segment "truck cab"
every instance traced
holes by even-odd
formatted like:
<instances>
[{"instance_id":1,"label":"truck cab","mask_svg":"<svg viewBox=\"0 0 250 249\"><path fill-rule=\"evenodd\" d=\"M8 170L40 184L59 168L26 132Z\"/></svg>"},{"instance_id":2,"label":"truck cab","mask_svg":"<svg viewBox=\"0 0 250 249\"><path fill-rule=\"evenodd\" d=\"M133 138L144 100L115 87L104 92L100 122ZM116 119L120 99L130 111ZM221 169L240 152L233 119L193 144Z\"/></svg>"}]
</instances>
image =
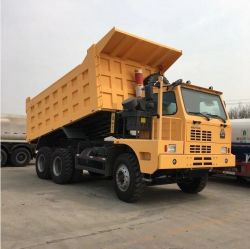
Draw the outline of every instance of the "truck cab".
<instances>
[{"instance_id":1,"label":"truck cab","mask_svg":"<svg viewBox=\"0 0 250 249\"><path fill-rule=\"evenodd\" d=\"M153 93L154 109L158 111L152 115L152 123L151 130L147 131L142 130L137 139L116 139L115 143L120 144L124 143L130 146L135 152L139 160L142 172L151 174L158 170L165 169L183 169L187 168L198 169L205 169L215 167L229 167L234 165L235 161L234 155L231 154L231 125L223 102L221 98L222 93L214 90L200 87L179 80L179 82L162 86ZM162 108L160 109L157 103L161 103ZM153 147L151 143L155 143Z\"/></svg>"}]
</instances>

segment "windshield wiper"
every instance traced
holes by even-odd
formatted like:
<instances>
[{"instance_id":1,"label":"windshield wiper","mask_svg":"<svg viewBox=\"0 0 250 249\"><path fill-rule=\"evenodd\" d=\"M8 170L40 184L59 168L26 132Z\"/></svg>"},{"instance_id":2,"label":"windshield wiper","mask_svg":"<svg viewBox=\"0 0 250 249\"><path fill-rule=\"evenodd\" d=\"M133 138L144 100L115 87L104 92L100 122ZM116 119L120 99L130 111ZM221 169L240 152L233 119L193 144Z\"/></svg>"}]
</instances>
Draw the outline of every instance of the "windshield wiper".
<instances>
[{"instance_id":1,"label":"windshield wiper","mask_svg":"<svg viewBox=\"0 0 250 249\"><path fill-rule=\"evenodd\" d=\"M189 112L187 113L197 115L205 117L208 121L210 121L210 117L206 114L198 112Z\"/></svg>"},{"instance_id":2,"label":"windshield wiper","mask_svg":"<svg viewBox=\"0 0 250 249\"><path fill-rule=\"evenodd\" d=\"M225 123L226 123L226 120L220 116L215 114L206 113L208 116L220 119L221 120Z\"/></svg>"}]
</instances>

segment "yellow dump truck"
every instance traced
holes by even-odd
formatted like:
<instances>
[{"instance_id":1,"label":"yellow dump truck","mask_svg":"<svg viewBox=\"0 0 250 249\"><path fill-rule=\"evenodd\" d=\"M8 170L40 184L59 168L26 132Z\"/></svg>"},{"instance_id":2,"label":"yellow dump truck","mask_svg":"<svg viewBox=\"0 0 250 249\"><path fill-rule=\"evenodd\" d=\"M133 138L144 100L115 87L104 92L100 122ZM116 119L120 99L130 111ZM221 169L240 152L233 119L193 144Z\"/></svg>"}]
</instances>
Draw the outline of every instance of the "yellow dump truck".
<instances>
[{"instance_id":1,"label":"yellow dump truck","mask_svg":"<svg viewBox=\"0 0 250 249\"><path fill-rule=\"evenodd\" d=\"M223 167L234 167L236 158L231 153L231 127L225 107L221 97L222 93L209 88L204 88L179 79L171 84L163 74L181 55L182 51L141 38L114 28L99 41L89 48L83 62L49 87L33 98L27 98L26 102L27 122L27 138L29 142L37 144L36 171L39 178L46 179L52 178L55 183L62 184L70 183L82 175L83 170L88 171L90 175L103 175L113 179L115 191L120 199L127 202L132 202L138 199L143 191L145 185L177 183L181 190L188 193L198 193L206 186L208 170L212 168Z\"/></svg>"}]
</instances>

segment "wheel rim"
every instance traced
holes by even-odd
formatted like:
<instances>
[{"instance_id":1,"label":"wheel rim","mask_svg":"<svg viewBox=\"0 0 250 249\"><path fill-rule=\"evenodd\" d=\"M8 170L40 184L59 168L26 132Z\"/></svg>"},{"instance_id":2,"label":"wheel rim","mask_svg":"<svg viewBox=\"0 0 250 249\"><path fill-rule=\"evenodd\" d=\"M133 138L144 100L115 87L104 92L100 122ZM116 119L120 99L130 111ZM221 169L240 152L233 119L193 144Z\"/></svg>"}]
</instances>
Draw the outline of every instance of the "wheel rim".
<instances>
[{"instance_id":1,"label":"wheel rim","mask_svg":"<svg viewBox=\"0 0 250 249\"><path fill-rule=\"evenodd\" d=\"M38 159L38 162L37 163L39 172L44 172L45 168L45 156L42 154L41 154Z\"/></svg>"},{"instance_id":2,"label":"wheel rim","mask_svg":"<svg viewBox=\"0 0 250 249\"><path fill-rule=\"evenodd\" d=\"M119 166L116 172L116 182L119 189L124 192L129 188L130 182L130 176L129 171L126 165L123 164Z\"/></svg>"},{"instance_id":3,"label":"wheel rim","mask_svg":"<svg viewBox=\"0 0 250 249\"><path fill-rule=\"evenodd\" d=\"M26 162L28 157L26 153L22 151L21 151L17 153L16 156L16 162L19 162L17 163L21 164Z\"/></svg>"},{"instance_id":4,"label":"wheel rim","mask_svg":"<svg viewBox=\"0 0 250 249\"><path fill-rule=\"evenodd\" d=\"M57 156L57 157L54 158L53 163L53 173L56 177L57 176L61 175L62 169L62 162L61 158Z\"/></svg>"}]
</instances>

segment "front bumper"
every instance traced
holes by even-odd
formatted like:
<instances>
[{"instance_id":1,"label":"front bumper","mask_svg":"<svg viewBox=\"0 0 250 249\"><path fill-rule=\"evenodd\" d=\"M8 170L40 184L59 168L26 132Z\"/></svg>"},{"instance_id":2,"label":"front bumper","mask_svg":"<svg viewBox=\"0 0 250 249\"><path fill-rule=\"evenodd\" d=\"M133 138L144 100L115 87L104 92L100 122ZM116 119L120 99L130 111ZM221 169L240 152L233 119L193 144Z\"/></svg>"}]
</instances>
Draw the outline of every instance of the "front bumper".
<instances>
[{"instance_id":1,"label":"front bumper","mask_svg":"<svg viewBox=\"0 0 250 249\"><path fill-rule=\"evenodd\" d=\"M163 154L159 155L159 169L171 169L192 168L216 168L231 167L235 167L235 157L233 154L215 155L203 155L199 154L193 155L182 155L166 154Z\"/></svg>"}]
</instances>

